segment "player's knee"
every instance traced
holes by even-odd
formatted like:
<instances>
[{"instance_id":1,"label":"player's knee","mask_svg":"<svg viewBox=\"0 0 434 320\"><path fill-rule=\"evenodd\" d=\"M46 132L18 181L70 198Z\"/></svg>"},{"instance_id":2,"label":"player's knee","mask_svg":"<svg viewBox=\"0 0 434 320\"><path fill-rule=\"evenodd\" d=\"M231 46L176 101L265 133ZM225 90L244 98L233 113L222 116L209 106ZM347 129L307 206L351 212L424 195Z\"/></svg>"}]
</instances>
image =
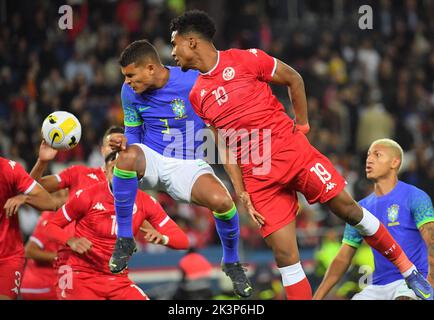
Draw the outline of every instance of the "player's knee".
<instances>
[{"instance_id":1,"label":"player's knee","mask_svg":"<svg viewBox=\"0 0 434 320\"><path fill-rule=\"evenodd\" d=\"M220 213L226 212L232 209L233 205L233 201L231 197L228 194L224 193L215 193L210 196L209 201L209 209L210 209L215 212Z\"/></svg>"},{"instance_id":2,"label":"player's knee","mask_svg":"<svg viewBox=\"0 0 434 320\"><path fill-rule=\"evenodd\" d=\"M120 152L116 162L116 166L120 169L128 170L132 170L132 171L136 170L136 164L140 155L139 154L135 148L128 147L125 151Z\"/></svg>"},{"instance_id":3,"label":"player's knee","mask_svg":"<svg viewBox=\"0 0 434 320\"><path fill-rule=\"evenodd\" d=\"M300 259L298 253L294 252L292 252L289 248L280 247L276 248L273 248L273 252L276 262L277 266L287 266L292 265L296 263L301 260Z\"/></svg>"}]
</instances>

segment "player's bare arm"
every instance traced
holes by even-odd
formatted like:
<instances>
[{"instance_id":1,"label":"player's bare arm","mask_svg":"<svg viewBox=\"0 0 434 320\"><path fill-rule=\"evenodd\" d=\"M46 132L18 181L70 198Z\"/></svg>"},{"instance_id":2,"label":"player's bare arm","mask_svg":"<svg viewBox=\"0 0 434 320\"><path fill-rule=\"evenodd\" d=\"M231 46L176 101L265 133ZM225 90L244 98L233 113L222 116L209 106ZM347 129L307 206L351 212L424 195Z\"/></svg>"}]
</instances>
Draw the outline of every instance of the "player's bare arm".
<instances>
[{"instance_id":1,"label":"player's bare arm","mask_svg":"<svg viewBox=\"0 0 434 320\"><path fill-rule=\"evenodd\" d=\"M428 222L420 227L420 231L423 238L427 246L428 254L428 266L429 264L428 280L433 287L434 285L434 222Z\"/></svg>"},{"instance_id":2,"label":"player's bare arm","mask_svg":"<svg viewBox=\"0 0 434 320\"><path fill-rule=\"evenodd\" d=\"M284 85L288 86L288 93L293 105L294 111L296 118L296 122L299 128L303 133L307 133L309 130L307 102L304 83L303 79L299 73L291 67L280 60L276 59L277 61L277 66L276 71L273 77L271 82L275 84Z\"/></svg>"},{"instance_id":3,"label":"player's bare arm","mask_svg":"<svg viewBox=\"0 0 434 320\"><path fill-rule=\"evenodd\" d=\"M25 257L29 259L32 259L38 262L47 263L52 263L55 259L57 255L57 252L42 250L34 241L30 240L26 243L25 250Z\"/></svg>"},{"instance_id":4,"label":"player's bare arm","mask_svg":"<svg viewBox=\"0 0 434 320\"><path fill-rule=\"evenodd\" d=\"M26 195L22 194L9 198L6 202L4 206L5 211L7 217L17 214L19 209L22 205L27 204L33 207L38 210L42 211L46 210L55 211L59 206L60 208L60 203L48 193L45 189L38 185L36 185L30 193Z\"/></svg>"},{"instance_id":5,"label":"player's bare arm","mask_svg":"<svg viewBox=\"0 0 434 320\"><path fill-rule=\"evenodd\" d=\"M355 254L357 249L353 247L346 244L343 244L338 253L328 268L322 281L320 285L315 293L313 297L314 300L320 300L325 298L330 291L342 278L348 269Z\"/></svg>"},{"instance_id":6,"label":"player's bare arm","mask_svg":"<svg viewBox=\"0 0 434 320\"><path fill-rule=\"evenodd\" d=\"M36 163L30 172L30 176L40 183L42 187L51 193L59 190L59 182L55 176L51 175L43 177L43 175L46 170L48 166L48 163L54 159L58 152L56 149L52 148L43 140L40 145L38 158Z\"/></svg>"},{"instance_id":7,"label":"player's bare arm","mask_svg":"<svg viewBox=\"0 0 434 320\"><path fill-rule=\"evenodd\" d=\"M210 130L212 131L214 136L214 140L218 148L219 155L226 158L223 161L225 170L231 180L238 198L239 197L248 213L254 222L260 227L265 223L265 219L260 213L256 211L251 201L250 196L246 190L243 182L241 170L237 163L233 154L224 142L224 140L219 136L217 131L215 127L209 126Z\"/></svg>"}]
</instances>

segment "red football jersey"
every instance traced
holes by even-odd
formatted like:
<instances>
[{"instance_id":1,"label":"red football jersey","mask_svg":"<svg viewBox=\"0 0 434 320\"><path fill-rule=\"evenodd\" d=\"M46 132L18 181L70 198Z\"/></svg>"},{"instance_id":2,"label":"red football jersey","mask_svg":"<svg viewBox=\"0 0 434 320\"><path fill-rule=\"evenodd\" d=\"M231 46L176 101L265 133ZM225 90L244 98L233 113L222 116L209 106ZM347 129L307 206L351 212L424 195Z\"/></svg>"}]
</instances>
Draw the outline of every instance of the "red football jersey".
<instances>
[{"instance_id":1,"label":"red football jersey","mask_svg":"<svg viewBox=\"0 0 434 320\"><path fill-rule=\"evenodd\" d=\"M55 175L59 182L59 188L61 189L68 188L70 197L71 197L80 189L86 188L90 186L107 180L104 172L102 168L92 168L80 165L75 165L66 169Z\"/></svg>"},{"instance_id":2,"label":"red football jersey","mask_svg":"<svg viewBox=\"0 0 434 320\"><path fill-rule=\"evenodd\" d=\"M57 280L56 270L54 269L52 264L38 262L32 259L27 259L27 261L23 278L21 288L34 288L36 284L35 280L36 278L38 283L41 287L45 285L48 287L49 285L54 286ZM57 252L60 246L59 243L48 238L44 228L49 219L54 216L55 212L47 211L43 211L31 236L29 239L38 245L43 251ZM27 279L32 279L31 283L28 283Z\"/></svg>"},{"instance_id":3,"label":"red football jersey","mask_svg":"<svg viewBox=\"0 0 434 320\"><path fill-rule=\"evenodd\" d=\"M29 175L19 163L0 157L0 265L2 260L10 258L17 255L24 255L24 250L22 238L19 226L19 222L18 215L14 215L9 218L6 217L4 207L5 204L8 199L19 194L27 194L31 192L36 185L36 181L32 178Z\"/></svg>"},{"instance_id":4,"label":"red football jersey","mask_svg":"<svg viewBox=\"0 0 434 320\"><path fill-rule=\"evenodd\" d=\"M103 273L111 275L108 265L115 244L117 228L113 195L107 182L103 182L86 189L78 190L68 202L57 211L47 225L54 224L63 228L72 221L76 220L75 233L75 238L86 237L92 244L92 248L87 254L83 255L73 252L65 263L70 266L75 271L79 271ZM133 212L133 234L138 232L143 220L148 220L159 232L170 219L159 204L152 198L143 191L138 190ZM61 240L66 242L69 237L64 236ZM119 276L126 276L126 272Z\"/></svg>"},{"instance_id":5,"label":"red football jersey","mask_svg":"<svg viewBox=\"0 0 434 320\"><path fill-rule=\"evenodd\" d=\"M216 128L226 138L226 142L237 154L237 160L245 174L253 167L262 165L262 160L247 158L253 157L256 152L265 156L263 145L269 139L269 156L278 151L281 144L288 143L288 134L292 133L293 121L287 114L283 106L273 94L271 89L267 82L271 80L277 67L277 60L258 49L243 50L235 49L224 51L218 51L218 60L216 66L208 72L200 75L190 93L190 100L197 114L208 124Z\"/></svg>"}]
</instances>

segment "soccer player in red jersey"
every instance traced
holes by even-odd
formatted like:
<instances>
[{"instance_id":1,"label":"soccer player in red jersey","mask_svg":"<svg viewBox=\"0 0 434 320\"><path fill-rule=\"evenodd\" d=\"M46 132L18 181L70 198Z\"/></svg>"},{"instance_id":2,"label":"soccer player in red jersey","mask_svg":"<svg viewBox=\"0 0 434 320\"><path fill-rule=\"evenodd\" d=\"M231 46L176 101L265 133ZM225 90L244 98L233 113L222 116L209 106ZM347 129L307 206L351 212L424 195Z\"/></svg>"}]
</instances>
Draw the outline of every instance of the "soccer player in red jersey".
<instances>
[{"instance_id":1,"label":"soccer player in red jersey","mask_svg":"<svg viewBox=\"0 0 434 320\"><path fill-rule=\"evenodd\" d=\"M236 191L252 218L261 226L260 231L267 244L272 250L283 281L288 299L312 299L312 294L310 285L301 266L296 240L295 219L298 208L297 191L303 194L310 203L326 203L331 211L357 229L371 247L375 248L397 267L406 279L416 268L409 260L398 244L379 220L367 210L359 206L344 189L346 182L333 166L329 160L312 146L305 136L309 129L306 98L303 79L292 67L258 49L217 51L212 41L215 31L214 21L203 11L189 11L171 21L172 54L177 64L185 70L196 69L201 73L190 93L190 100L196 112L215 131L218 144L235 151L236 161L224 164ZM294 108L296 122L287 115L283 106L273 94L268 83L287 86ZM418 285L427 280L420 276L418 281L408 285L423 299L416 289ZM225 149L225 159L230 159L231 152Z\"/></svg>"},{"instance_id":2,"label":"soccer player in red jersey","mask_svg":"<svg viewBox=\"0 0 434 320\"><path fill-rule=\"evenodd\" d=\"M41 187L34 179L29 176L21 165L17 162L0 157L0 259L0 300L16 299L18 295L25 262L24 252L24 248L19 226L19 220L17 214L19 207L23 204L27 204L39 210L56 210L58 207L57 203L46 190Z\"/></svg>"},{"instance_id":3,"label":"soccer player in red jersey","mask_svg":"<svg viewBox=\"0 0 434 320\"><path fill-rule=\"evenodd\" d=\"M43 140L40 146L38 158L36 163L29 174L36 180L50 193L67 188L71 197L79 190L101 182L106 181L106 176L103 167L93 168L81 165L75 165L61 171L60 173L46 176L42 176L48 166L49 162L55 159L58 151L52 148ZM112 152L108 142L110 135L117 133L124 133L124 128L117 126L112 126L104 133L100 150L101 154L104 158ZM67 259L67 255L71 252L70 248L61 245L58 249L57 259L54 264L54 268L63 265L65 260ZM71 223L65 230L71 234L74 232L74 223Z\"/></svg>"},{"instance_id":4,"label":"soccer player in red jersey","mask_svg":"<svg viewBox=\"0 0 434 320\"><path fill-rule=\"evenodd\" d=\"M109 269L109 261L116 239L117 225L111 184L116 151L107 156L106 163L107 181L96 184L86 189L79 189L55 214L43 228L48 237L70 247L73 253L69 255L65 265L60 267L63 274L59 279L58 298L70 300L82 299L103 300L149 300L145 293L128 278L128 271L113 276ZM162 244L175 249L187 249L189 245L188 237L165 212L157 202L143 191L138 191L136 200L133 221L133 230L136 234L146 218L156 230L150 231L147 240L157 244ZM64 232L63 227L76 220L75 233L73 237Z\"/></svg>"},{"instance_id":5,"label":"soccer player in red jersey","mask_svg":"<svg viewBox=\"0 0 434 320\"><path fill-rule=\"evenodd\" d=\"M56 269L52 267L57 258L57 253L60 246L57 242L49 240L43 229L48 220L54 213L50 211L44 211L41 215L36 226L25 247L25 255L27 260L21 285L20 294L23 300L57 300L56 290L57 278Z\"/></svg>"}]
</instances>

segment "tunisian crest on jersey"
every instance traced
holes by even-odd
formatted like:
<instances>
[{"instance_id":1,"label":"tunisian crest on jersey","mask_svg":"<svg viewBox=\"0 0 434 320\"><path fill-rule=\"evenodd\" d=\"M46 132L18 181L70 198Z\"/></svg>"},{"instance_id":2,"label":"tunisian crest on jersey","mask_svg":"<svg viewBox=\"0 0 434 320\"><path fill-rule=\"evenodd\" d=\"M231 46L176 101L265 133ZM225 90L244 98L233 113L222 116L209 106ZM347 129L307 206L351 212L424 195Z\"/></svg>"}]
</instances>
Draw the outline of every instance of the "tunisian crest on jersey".
<instances>
[{"instance_id":1,"label":"tunisian crest on jersey","mask_svg":"<svg viewBox=\"0 0 434 320\"><path fill-rule=\"evenodd\" d=\"M223 79L226 81L232 80L233 79L235 75L235 71L234 68L230 67L228 67L224 69L223 74Z\"/></svg>"},{"instance_id":2,"label":"tunisian crest on jersey","mask_svg":"<svg viewBox=\"0 0 434 320\"><path fill-rule=\"evenodd\" d=\"M388 215L388 219L389 221L388 226L393 226L401 224L397 221L399 216L399 205L395 204L394 204L387 209Z\"/></svg>"},{"instance_id":3,"label":"tunisian crest on jersey","mask_svg":"<svg viewBox=\"0 0 434 320\"><path fill-rule=\"evenodd\" d=\"M174 113L177 117L175 118L176 120L185 118L186 116L187 118L186 111L185 102L181 99L178 98L171 101L170 104Z\"/></svg>"}]
</instances>

